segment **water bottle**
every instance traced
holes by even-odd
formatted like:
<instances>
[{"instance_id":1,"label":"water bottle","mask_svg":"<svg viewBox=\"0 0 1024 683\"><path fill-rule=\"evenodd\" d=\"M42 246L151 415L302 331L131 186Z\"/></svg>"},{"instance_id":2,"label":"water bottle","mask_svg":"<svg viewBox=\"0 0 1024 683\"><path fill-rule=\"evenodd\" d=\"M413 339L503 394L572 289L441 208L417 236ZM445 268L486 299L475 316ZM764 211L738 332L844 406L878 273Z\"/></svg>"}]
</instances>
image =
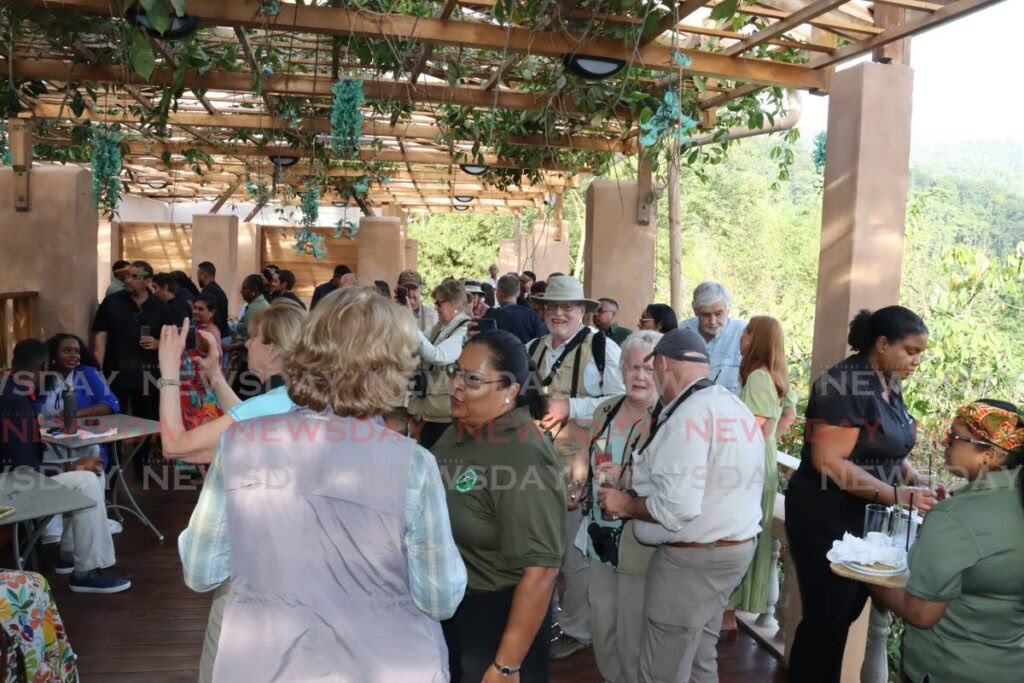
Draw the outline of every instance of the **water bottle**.
<instances>
[{"instance_id":1,"label":"water bottle","mask_svg":"<svg viewBox=\"0 0 1024 683\"><path fill-rule=\"evenodd\" d=\"M77 418L77 396L74 388L69 386L65 388L63 395L64 410L63 411L63 429L65 434L71 434Z\"/></svg>"}]
</instances>

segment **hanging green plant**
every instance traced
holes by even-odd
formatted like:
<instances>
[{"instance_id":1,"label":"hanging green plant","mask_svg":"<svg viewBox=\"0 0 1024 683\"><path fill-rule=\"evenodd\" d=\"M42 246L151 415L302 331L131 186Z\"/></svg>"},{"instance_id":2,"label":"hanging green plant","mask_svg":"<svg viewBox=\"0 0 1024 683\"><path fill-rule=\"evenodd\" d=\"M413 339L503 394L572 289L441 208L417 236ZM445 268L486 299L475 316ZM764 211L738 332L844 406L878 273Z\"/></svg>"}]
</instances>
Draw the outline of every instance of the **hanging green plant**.
<instances>
[{"instance_id":1,"label":"hanging green plant","mask_svg":"<svg viewBox=\"0 0 1024 683\"><path fill-rule=\"evenodd\" d=\"M264 182L253 182L251 177L246 177L244 183L244 187L247 194L253 201L258 206L262 207L267 205L271 198L271 192L269 186Z\"/></svg>"},{"instance_id":2,"label":"hanging green plant","mask_svg":"<svg viewBox=\"0 0 1024 683\"><path fill-rule=\"evenodd\" d=\"M320 193L317 187L311 187L305 192L299 193L301 216L300 222L302 227L294 232L295 242L292 247L299 253L308 253L318 259L324 258L326 252L324 245L324 237L313 230L319 219L319 209Z\"/></svg>"},{"instance_id":3,"label":"hanging green plant","mask_svg":"<svg viewBox=\"0 0 1024 683\"><path fill-rule=\"evenodd\" d=\"M279 0L260 0L259 14L266 16L275 16L279 14L281 10L281 6Z\"/></svg>"},{"instance_id":4,"label":"hanging green plant","mask_svg":"<svg viewBox=\"0 0 1024 683\"><path fill-rule=\"evenodd\" d=\"M813 142L812 160L818 173L821 174L824 172L826 156L826 132L822 131L815 135Z\"/></svg>"},{"instance_id":5,"label":"hanging green plant","mask_svg":"<svg viewBox=\"0 0 1024 683\"><path fill-rule=\"evenodd\" d=\"M117 127L104 124L96 124L92 130L92 151L93 193L98 205L111 213L115 212L117 205L120 186L120 181L119 177L122 170L121 154L119 144L123 138Z\"/></svg>"},{"instance_id":6,"label":"hanging green plant","mask_svg":"<svg viewBox=\"0 0 1024 683\"><path fill-rule=\"evenodd\" d=\"M355 238L358 232L358 228L357 224L343 217L336 222L333 238L337 239L343 237L351 240Z\"/></svg>"},{"instance_id":7,"label":"hanging green plant","mask_svg":"<svg viewBox=\"0 0 1024 683\"><path fill-rule=\"evenodd\" d=\"M10 166L12 162L10 147L9 148L7 132L5 128L0 128L0 165L5 166Z\"/></svg>"},{"instance_id":8,"label":"hanging green plant","mask_svg":"<svg viewBox=\"0 0 1024 683\"><path fill-rule=\"evenodd\" d=\"M362 130L362 115L360 108L364 101L363 85L362 81L350 78L340 78L332 88L333 100L331 118L332 135L331 144L332 150L338 155L344 158L352 159L356 158L359 148L359 141Z\"/></svg>"}]
</instances>

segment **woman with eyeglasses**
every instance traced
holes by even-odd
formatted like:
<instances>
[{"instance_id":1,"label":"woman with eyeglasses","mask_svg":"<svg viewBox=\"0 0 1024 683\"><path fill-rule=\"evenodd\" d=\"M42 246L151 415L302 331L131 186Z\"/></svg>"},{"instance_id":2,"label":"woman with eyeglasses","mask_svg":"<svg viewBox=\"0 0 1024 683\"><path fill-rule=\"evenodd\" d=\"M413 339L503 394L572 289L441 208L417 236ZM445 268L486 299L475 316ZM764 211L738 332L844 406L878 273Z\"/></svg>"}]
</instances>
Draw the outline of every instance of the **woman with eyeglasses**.
<instances>
[{"instance_id":1,"label":"woman with eyeglasses","mask_svg":"<svg viewBox=\"0 0 1024 683\"><path fill-rule=\"evenodd\" d=\"M678 327L678 320L675 311L669 306L665 304L652 303L647 306L641 315L638 322L640 330L652 330L660 332L664 334L670 332Z\"/></svg>"},{"instance_id":2,"label":"woman with eyeglasses","mask_svg":"<svg viewBox=\"0 0 1024 683\"><path fill-rule=\"evenodd\" d=\"M874 600L902 617L906 623L901 660L902 681L938 683L978 683L1019 680L1024 670L1024 541L1024 415L1015 404L985 399L960 407L946 438L945 461L948 472L968 480L968 484L931 509L909 554L910 577L905 588L892 589L868 587Z\"/></svg>"},{"instance_id":3,"label":"woman with eyeglasses","mask_svg":"<svg viewBox=\"0 0 1024 683\"><path fill-rule=\"evenodd\" d=\"M797 627L790 659L790 676L793 681L839 681L849 627L861 613L868 596L865 584L833 574L825 554L846 531L862 537L865 507L871 503L912 505L925 512L945 496L945 488L930 489L928 480L919 476L907 458L916 441L916 423L905 407L901 383L916 371L928 342L928 330L921 318L905 307L889 306L873 312L862 310L850 324L848 344L856 353L825 371L813 384L806 412L805 434L800 466L791 479L785 500L788 547L796 569L803 608L802 619Z\"/></svg>"},{"instance_id":4,"label":"woman with eyeglasses","mask_svg":"<svg viewBox=\"0 0 1024 683\"><path fill-rule=\"evenodd\" d=\"M644 584L654 548L642 545L635 539L630 522L606 517L596 503L599 487L608 486L623 490L629 488L633 453L648 436L652 410L658 398L653 372L653 359L647 358L663 334L645 329L631 334L622 345L620 362L626 394L608 399L596 408L591 426L589 446L578 452L573 462L568 494L568 508L574 509L582 503L586 515L574 543L590 560L590 574L588 596L590 607L590 629L596 662L603 680L612 683L629 683L637 680L643 622Z\"/></svg>"},{"instance_id":5,"label":"woman with eyeglasses","mask_svg":"<svg viewBox=\"0 0 1024 683\"><path fill-rule=\"evenodd\" d=\"M450 658L451 680L455 683L542 682L548 680L552 591L565 550L565 485L561 465L550 442L541 434L534 421L546 413L546 400L523 344L512 333L492 329L472 336L455 362L446 368L454 426L443 433L432 448L446 485L452 531L468 572L467 593L454 616L443 625Z\"/></svg>"},{"instance_id":6,"label":"woman with eyeglasses","mask_svg":"<svg viewBox=\"0 0 1024 683\"><path fill-rule=\"evenodd\" d=\"M439 284L432 292L438 320L428 334L418 332L420 364L414 379L414 387L409 401L408 412L415 424L410 426L410 435L418 435L418 443L428 450L452 422L448 384L444 375L445 368L458 358L468 331L470 319L466 313L467 295L464 286L456 280L448 279Z\"/></svg>"}]
</instances>

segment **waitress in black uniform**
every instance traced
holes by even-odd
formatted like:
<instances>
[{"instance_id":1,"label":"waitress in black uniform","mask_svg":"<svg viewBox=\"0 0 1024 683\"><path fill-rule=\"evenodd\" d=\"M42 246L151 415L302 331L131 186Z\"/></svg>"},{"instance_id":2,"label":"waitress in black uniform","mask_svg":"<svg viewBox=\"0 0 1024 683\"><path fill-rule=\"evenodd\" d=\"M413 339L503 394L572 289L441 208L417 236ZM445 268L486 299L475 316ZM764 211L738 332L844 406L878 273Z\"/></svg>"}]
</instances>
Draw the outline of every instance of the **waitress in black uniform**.
<instances>
[{"instance_id":1,"label":"waitress in black uniform","mask_svg":"<svg viewBox=\"0 0 1024 683\"><path fill-rule=\"evenodd\" d=\"M808 404L801 465L791 479L785 500L786 529L803 605L802 619L796 630L790 661L791 680L807 683L839 681L848 629L862 611L868 594L863 584L833 575L825 555L845 532L862 536L865 505L874 502L891 505L913 501L915 507L925 511L946 493L928 488L906 458L916 442L916 423L906 410L900 384L916 370L928 340L928 330L921 318L905 307L889 306L872 313L863 309L850 324L848 344L856 353L826 371L814 382Z\"/></svg>"}]
</instances>

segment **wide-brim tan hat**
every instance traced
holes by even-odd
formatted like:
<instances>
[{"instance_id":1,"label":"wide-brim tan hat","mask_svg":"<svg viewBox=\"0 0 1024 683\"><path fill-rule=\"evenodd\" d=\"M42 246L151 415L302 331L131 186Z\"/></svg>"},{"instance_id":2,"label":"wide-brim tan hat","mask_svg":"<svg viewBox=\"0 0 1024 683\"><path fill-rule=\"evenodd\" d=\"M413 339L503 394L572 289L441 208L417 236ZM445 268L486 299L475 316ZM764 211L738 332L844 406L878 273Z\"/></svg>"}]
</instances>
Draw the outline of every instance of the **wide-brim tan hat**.
<instances>
[{"instance_id":1,"label":"wide-brim tan hat","mask_svg":"<svg viewBox=\"0 0 1024 683\"><path fill-rule=\"evenodd\" d=\"M554 276L548 279L546 292L541 295L531 295L531 300L539 301L542 305L548 302L578 302L584 304L588 312L594 312L599 306L599 302L585 297L583 287L577 278L570 276Z\"/></svg>"}]
</instances>

